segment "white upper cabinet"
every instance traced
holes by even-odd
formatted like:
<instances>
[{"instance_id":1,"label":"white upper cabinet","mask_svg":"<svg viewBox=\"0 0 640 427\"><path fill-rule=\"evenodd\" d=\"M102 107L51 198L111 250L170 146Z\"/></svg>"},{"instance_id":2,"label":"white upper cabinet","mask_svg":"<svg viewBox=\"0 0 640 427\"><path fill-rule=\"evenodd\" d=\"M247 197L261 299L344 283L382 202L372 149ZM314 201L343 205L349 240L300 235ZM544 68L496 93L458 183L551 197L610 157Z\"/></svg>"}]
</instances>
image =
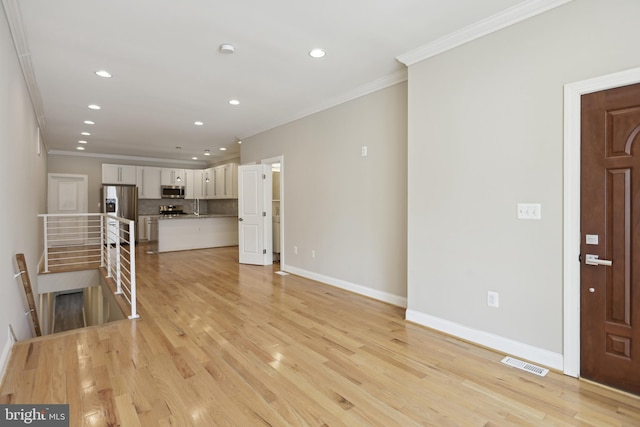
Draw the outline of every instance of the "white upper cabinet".
<instances>
[{"instance_id":1,"label":"white upper cabinet","mask_svg":"<svg viewBox=\"0 0 640 427\"><path fill-rule=\"evenodd\" d=\"M102 184L129 184L138 186L138 194L140 199L161 199L161 185L185 186L185 199L238 199L238 164L230 163L202 170L164 168L158 167L102 164Z\"/></svg>"},{"instance_id":2,"label":"white upper cabinet","mask_svg":"<svg viewBox=\"0 0 640 427\"><path fill-rule=\"evenodd\" d=\"M218 166L213 168L214 169L215 183L215 193L214 198L218 199L225 198L225 175L224 166Z\"/></svg>"},{"instance_id":3,"label":"white upper cabinet","mask_svg":"<svg viewBox=\"0 0 640 427\"><path fill-rule=\"evenodd\" d=\"M161 173L161 185L185 186L185 169L162 168Z\"/></svg>"},{"instance_id":4,"label":"white upper cabinet","mask_svg":"<svg viewBox=\"0 0 640 427\"><path fill-rule=\"evenodd\" d=\"M203 184L202 182L203 190L203 199L211 199L215 198L215 172L214 168L208 168L203 171Z\"/></svg>"},{"instance_id":5,"label":"white upper cabinet","mask_svg":"<svg viewBox=\"0 0 640 427\"><path fill-rule=\"evenodd\" d=\"M193 182L192 186L193 188L194 198L203 199L205 198L204 177L204 170L193 170L193 178L192 182Z\"/></svg>"},{"instance_id":6,"label":"white upper cabinet","mask_svg":"<svg viewBox=\"0 0 640 427\"><path fill-rule=\"evenodd\" d=\"M234 163L227 164L215 167L215 198L220 199L238 199L238 187L237 183L238 177L238 165Z\"/></svg>"},{"instance_id":7,"label":"white upper cabinet","mask_svg":"<svg viewBox=\"0 0 640 427\"><path fill-rule=\"evenodd\" d=\"M238 164L234 163L229 164L225 165L225 194L227 198L236 199L238 198Z\"/></svg>"},{"instance_id":8,"label":"white upper cabinet","mask_svg":"<svg viewBox=\"0 0 640 427\"><path fill-rule=\"evenodd\" d=\"M186 169L185 172L186 181L185 186L185 199L203 199L205 198L203 182L204 178L204 170L194 170Z\"/></svg>"},{"instance_id":9,"label":"white upper cabinet","mask_svg":"<svg viewBox=\"0 0 640 427\"><path fill-rule=\"evenodd\" d=\"M185 190L185 199L192 199L196 198L194 188L194 171L192 170L186 169L185 172L184 182Z\"/></svg>"},{"instance_id":10,"label":"white upper cabinet","mask_svg":"<svg viewBox=\"0 0 640 427\"><path fill-rule=\"evenodd\" d=\"M157 167L140 167L139 165L137 175L137 182L139 199L161 199L161 168Z\"/></svg>"},{"instance_id":11,"label":"white upper cabinet","mask_svg":"<svg viewBox=\"0 0 640 427\"><path fill-rule=\"evenodd\" d=\"M102 164L102 184L125 184L136 185L137 171L136 172L137 167L128 165Z\"/></svg>"}]
</instances>

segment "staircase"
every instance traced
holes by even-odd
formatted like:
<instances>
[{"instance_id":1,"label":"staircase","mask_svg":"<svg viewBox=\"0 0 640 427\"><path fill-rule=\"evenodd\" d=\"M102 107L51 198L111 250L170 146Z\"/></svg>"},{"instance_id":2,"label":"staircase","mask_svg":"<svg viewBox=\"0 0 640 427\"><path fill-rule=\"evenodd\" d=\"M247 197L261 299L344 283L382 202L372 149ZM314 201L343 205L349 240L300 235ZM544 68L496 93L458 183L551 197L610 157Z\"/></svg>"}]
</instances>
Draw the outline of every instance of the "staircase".
<instances>
[{"instance_id":1,"label":"staircase","mask_svg":"<svg viewBox=\"0 0 640 427\"><path fill-rule=\"evenodd\" d=\"M43 334L52 333L55 324L56 304L57 296L74 292L83 292L84 320L87 326L124 318L127 312L130 319L138 318L136 297L135 274L135 239L128 240L129 234L135 235L134 222L126 219L100 214L78 214L64 215L39 215L44 220L44 253L40 263L37 281L39 294L38 307Z\"/></svg>"}]
</instances>

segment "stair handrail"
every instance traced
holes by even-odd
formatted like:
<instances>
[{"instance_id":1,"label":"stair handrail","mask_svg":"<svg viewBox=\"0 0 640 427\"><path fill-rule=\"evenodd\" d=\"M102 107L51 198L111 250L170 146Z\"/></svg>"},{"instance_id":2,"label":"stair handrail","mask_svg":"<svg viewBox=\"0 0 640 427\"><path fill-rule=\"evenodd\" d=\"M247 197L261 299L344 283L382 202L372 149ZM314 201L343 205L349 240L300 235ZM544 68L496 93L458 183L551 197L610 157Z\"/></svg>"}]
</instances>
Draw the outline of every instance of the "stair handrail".
<instances>
[{"instance_id":1,"label":"stair handrail","mask_svg":"<svg viewBox=\"0 0 640 427\"><path fill-rule=\"evenodd\" d=\"M43 264L45 273L51 272L51 249L55 247L56 261L61 259L69 261L64 266L80 267L94 265L105 268L108 278L113 279L116 284L116 295L121 295L130 304L131 312L128 319L135 319L140 317L137 311L137 298L135 270L135 221L103 213L74 214L38 214L44 221L43 231L44 235ZM91 246L91 250L81 249ZM78 218L78 222L71 219ZM63 220L71 218L68 222Z\"/></svg>"}]
</instances>

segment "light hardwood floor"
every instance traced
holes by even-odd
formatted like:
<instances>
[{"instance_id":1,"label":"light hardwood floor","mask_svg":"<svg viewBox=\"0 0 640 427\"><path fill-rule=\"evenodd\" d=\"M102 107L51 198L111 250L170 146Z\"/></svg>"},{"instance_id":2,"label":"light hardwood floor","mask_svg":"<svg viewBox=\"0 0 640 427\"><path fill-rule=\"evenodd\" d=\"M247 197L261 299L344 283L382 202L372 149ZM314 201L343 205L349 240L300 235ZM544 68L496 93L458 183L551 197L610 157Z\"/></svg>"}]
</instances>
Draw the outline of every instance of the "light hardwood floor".
<instances>
[{"instance_id":1,"label":"light hardwood floor","mask_svg":"<svg viewBox=\"0 0 640 427\"><path fill-rule=\"evenodd\" d=\"M6 376L0 388L0 403L70 403L71 426L376 426L466 426L547 425L640 426L640 399L552 372L543 378L500 364L501 355L404 321L404 310L293 275L277 276L273 267L244 266L237 263L237 247L149 255L141 248L137 260L140 318L22 342L15 344Z\"/></svg>"}]
</instances>

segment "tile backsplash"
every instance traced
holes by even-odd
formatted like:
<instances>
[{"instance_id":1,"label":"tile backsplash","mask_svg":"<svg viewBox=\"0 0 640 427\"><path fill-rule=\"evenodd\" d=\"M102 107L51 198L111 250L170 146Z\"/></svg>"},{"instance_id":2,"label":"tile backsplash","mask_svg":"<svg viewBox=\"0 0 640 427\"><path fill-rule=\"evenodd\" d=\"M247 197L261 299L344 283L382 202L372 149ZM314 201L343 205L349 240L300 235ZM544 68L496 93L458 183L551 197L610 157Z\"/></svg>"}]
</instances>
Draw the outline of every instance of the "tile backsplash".
<instances>
[{"instance_id":1,"label":"tile backsplash","mask_svg":"<svg viewBox=\"0 0 640 427\"><path fill-rule=\"evenodd\" d=\"M207 209L209 214L220 214L231 215L238 216L238 199L222 199L220 200L207 200ZM202 200L201 202L201 210L202 208Z\"/></svg>"},{"instance_id":2,"label":"tile backsplash","mask_svg":"<svg viewBox=\"0 0 640 427\"><path fill-rule=\"evenodd\" d=\"M186 213L193 213L195 210L195 199L139 199L138 204L138 215L154 215L159 214L159 205L182 205ZM238 215L238 203L237 199L217 199L215 200L200 200L200 214L213 214Z\"/></svg>"}]
</instances>

